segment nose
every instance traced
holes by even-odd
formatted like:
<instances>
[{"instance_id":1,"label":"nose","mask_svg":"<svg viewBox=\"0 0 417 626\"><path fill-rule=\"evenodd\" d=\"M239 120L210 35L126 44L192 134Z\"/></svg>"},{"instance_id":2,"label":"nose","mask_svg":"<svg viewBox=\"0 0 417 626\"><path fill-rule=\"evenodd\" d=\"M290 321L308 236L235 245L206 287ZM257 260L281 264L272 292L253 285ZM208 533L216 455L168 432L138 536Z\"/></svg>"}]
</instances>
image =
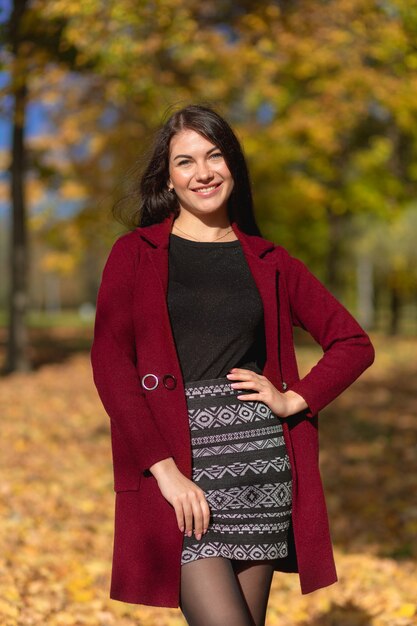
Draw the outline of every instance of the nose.
<instances>
[{"instance_id":1,"label":"nose","mask_svg":"<svg viewBox=\"0 0 417 626\"><path fill-rule=\"evenodd\" d=\"M200 181L207 181L212 179L213 178L213 174L208 163L205 161L197 164L196 175L196 179Z\"/></svg>"}]
</instances>

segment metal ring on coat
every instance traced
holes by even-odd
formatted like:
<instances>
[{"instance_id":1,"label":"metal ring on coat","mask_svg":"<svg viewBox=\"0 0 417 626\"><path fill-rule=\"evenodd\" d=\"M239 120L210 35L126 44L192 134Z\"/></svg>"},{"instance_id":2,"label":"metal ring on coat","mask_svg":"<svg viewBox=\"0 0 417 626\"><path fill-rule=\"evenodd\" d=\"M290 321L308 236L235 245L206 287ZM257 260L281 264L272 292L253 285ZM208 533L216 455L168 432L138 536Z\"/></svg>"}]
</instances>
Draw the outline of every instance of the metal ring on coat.
<instances>
[{"instance_id":1,"label":"metal ring on coat","mask_svg":"<svg viewBox=\"0 0 417 626\"><path fill-rule=\"evenodd\" d=\"M159 384L159 380L157 376L155 374L149 373L142 377L141 382L142 386L147 390L151 390L155 389L158 385ZM154 386L148 387L144 382L147 377L152 377L155 379L155 383Z\"/></svg>"},{"instance_id":2,"label":"metal ring on coat","mask_svg":"<svg viewBox=\"0 0 417 626\"><path fill-rule=\"evenodd\" d=\"M175 389L177 385L177 381L174 375L170 374L165 374L163 378L163 383L165 387L169 390L171 390ZM170 379L172 382L168 384L167 383Z\"/></svg>"}]
</instances>

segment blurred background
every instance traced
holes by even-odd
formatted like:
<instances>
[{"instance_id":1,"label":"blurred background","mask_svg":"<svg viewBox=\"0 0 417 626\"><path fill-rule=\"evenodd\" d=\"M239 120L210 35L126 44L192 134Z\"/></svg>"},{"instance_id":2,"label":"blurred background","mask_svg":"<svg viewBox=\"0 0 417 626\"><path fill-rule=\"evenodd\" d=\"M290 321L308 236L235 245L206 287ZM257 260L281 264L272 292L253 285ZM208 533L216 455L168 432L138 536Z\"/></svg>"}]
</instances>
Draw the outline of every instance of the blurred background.
<instances>
[{"instance_id":1,"label":"blurred background","mask_svg":"<svg viewBox=\"0 0 417 626\"><path fill-rule=\"evenodd\" d=\"M109 423L93 386L89 357L97 291L103 266L112 244L126 229L111 216L115 203L137 202L134 193L154 131L174 109L196 102L212 105L232 124L242 142L251 172L257 220L263 234L303 260L370 333L378 354L374 365L321 415L321 462L340 583L303 597L296 575L275 574L267 626L399 626L417 624L417 427L416 423L417 321L417 3L411 0L83 0L0 0L0 366L1 437L0 442L0 623L4 626L38 624L184 626L180 611L131 605L108 600L112 539L113 503ZM306 333L296 334L300 374L306 373L322 352Z\"/></svg>"}]
</instances>

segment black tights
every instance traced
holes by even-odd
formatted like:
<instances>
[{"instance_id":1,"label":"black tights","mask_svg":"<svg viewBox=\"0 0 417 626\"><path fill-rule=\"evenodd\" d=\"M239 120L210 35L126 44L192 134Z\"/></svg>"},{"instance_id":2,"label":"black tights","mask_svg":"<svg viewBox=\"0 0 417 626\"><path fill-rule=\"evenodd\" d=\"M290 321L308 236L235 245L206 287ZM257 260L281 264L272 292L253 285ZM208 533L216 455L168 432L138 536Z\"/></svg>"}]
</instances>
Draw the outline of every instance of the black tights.
<instances>
[{"instance_id":1,"label":"black tights","mask_svg":"<svg viewBox=\"0 0 417 626\"><path fill-rule=\"evenodd\" d=\"M180 607L189 626L264 626L268 601L273 574L273 561L269 560L257 561L240 561L219 557L210 557L196 560L181 566L181 584Z\"/></svg>"}]
</instances>

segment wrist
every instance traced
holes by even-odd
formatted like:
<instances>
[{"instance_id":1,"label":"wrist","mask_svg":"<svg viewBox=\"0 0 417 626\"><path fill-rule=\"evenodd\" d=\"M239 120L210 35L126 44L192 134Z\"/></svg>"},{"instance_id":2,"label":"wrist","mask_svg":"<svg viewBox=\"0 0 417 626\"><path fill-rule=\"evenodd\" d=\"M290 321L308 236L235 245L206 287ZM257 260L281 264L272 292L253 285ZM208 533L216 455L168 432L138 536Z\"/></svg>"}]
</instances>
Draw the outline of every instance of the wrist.
<instances>
[{"instance_id":1,"label":"wrist","mask_svg":"<svg viewBox=\"0 0 417 626\"><path fill-rule=\"evenodd\" d=\"M288 389L283 395L285 400L285 415L282 417L288 417L301 411L309 407L307 403L302 396L295 392Z\"/></svg>"},{"instance_id":2,"label":"wrist","mask_svg":"<svg viewBox=\"0 0 417 626\"><path fill-rule=\"evenodd\" d=\"M162 476L171 471L177 467L173 458L174 457L169 457L155 463L149 467L149 470L156 479Z\"/></svg>"}]
</instances>

